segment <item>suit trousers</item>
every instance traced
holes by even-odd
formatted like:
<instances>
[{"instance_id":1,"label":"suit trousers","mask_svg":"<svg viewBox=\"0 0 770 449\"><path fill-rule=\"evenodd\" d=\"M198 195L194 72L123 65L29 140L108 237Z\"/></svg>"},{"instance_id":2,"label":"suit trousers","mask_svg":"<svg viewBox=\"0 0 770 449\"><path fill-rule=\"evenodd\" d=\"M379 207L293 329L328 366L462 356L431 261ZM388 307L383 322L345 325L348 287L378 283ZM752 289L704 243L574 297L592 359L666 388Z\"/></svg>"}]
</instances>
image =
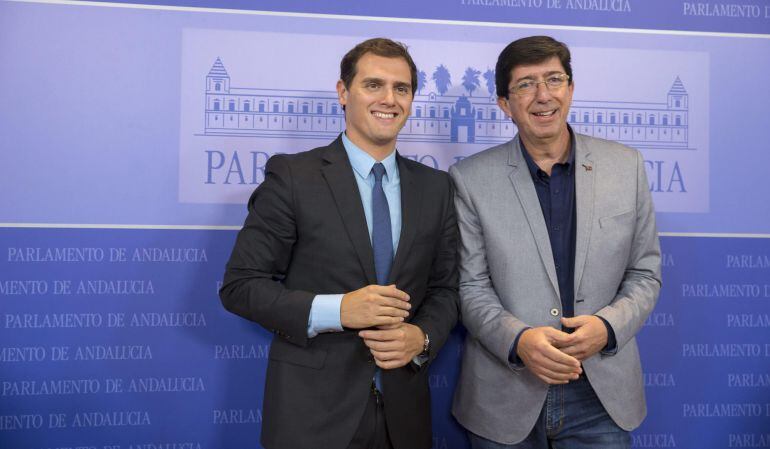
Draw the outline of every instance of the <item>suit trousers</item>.
<instances>
[{"instance_id":1,"label":"suit trousers","mask_svg":"<svg viewBox=\"0 0 770 449\"><path fill-rule=\"evenodd\" d=\"M393 449L388 433L385 419L383 398L381 393L372 385L371 392L365 410L355 434L347 449Z\"/></svg>"},{"instance_id":2,"label":"suit trousers","mask_svg":"<svg viewBox=\"0 0 770 449\"><path fill-rule=\"evenodd\" d=\"M469 432L469 437L472 449L627 449L631 447L630 433L619 427L609 416L596 395L584 373L576 380L564 385L553 385L549 387L545 403L533 429L524 441L514 444L503 444L494 442Z\"/></svg>"}]
</instances>

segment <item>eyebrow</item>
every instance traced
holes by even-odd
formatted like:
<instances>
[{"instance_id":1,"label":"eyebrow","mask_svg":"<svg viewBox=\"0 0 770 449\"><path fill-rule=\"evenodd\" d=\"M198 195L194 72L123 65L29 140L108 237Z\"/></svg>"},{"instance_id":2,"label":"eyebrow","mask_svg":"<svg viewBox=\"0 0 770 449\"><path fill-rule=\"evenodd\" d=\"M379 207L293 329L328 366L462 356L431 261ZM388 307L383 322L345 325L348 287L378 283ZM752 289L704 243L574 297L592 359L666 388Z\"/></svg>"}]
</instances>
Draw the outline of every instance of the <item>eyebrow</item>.
<instances>
[{"instance_id":1,"label":"eyebrow","mask_svg":"<svg viewBox=\"0 0 770 449\"><path fill-rule=\"evenodd\" d=\"M361 80L361 84L372 83L372 82L380 84L384 84L384 80L380 78L372 77L368 77Z\"/></svg>"},{"instance_id":2,"label":"eyebrow","mask_svg":"<svg viewBox=\"0 0 770 449\"><path fill-rule=\"evenodd\" d=\"M386 84L385 80L381 78L373 77L368 77L361 80L361 84L376 83L382 85ZM407 87L411 88L411 83L403 81L395 81L393 84L394 87Z\"/></svg>"},{"instance_id":3,"label":"eyebrow","mask_svg":"<svg viewBox=\"0 0 770 449\"><path fill-rule=\"evenodd\" d=\"M550 71L543 74L543 78L556 74L561 74L565 72L554 70L554 71ZM530 79L534 79L534 75L528 75L523 77L522 77L515 80L515 82L518 82L524 80Z\"/></svg>"}]
</instances>

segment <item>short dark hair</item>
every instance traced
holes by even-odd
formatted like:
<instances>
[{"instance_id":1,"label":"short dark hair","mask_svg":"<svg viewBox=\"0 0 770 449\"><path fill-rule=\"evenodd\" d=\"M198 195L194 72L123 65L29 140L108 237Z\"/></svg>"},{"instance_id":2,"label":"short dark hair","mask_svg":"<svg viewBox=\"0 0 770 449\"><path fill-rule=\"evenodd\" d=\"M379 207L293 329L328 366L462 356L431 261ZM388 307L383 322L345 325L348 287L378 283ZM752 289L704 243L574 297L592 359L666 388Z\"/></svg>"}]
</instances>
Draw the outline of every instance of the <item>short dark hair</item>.
<instances>
[{"instance_id":1,"label":"short dark hair","mask_svg":"<svg viewBox=\"0 0 770 449\"><path fill-rule=\"evenodd\" d=\"M549 36L530 36L511 42L500 54L497 61L495 75L497 96L507 98L509 94L508 90L511 79L511 73L517 66L541 63L553 57L557 57L569 78L568 83L571 84L573 80L571 64L571 55L567 46Z\"/></svg>"},{"instance_id":2,"label":"short dark hair","mask_svg":"<svg viewBox=\"0 0 770 449\"><path fill-rule=\"evenodd\" d=\"M383 57L392 58L403 58L407 63L409 67L411 76L412 97L417 89L417 69L415 64L408 51L407 46L402 43L385 38L372 38L358 44L345 55L341 61L340 66L340 78L348 89L357 72L357 64L361 57L368 53Z\"/></svg>"}]
</instances>

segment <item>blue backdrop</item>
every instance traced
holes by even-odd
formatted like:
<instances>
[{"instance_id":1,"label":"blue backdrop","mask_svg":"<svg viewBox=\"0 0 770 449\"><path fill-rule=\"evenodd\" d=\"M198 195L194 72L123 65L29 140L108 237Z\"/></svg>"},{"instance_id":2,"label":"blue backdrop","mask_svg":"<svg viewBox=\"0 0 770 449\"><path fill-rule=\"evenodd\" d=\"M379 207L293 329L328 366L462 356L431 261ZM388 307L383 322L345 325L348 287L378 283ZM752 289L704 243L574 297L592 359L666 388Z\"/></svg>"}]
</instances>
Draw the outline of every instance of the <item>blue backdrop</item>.
<instances>
[{"instance_id":1,"label":"blue backdrop","mask_svg":"<svg viewBox=\"0 0 770 449\"><path fill-rule=\"evenodd\" d=\"M222 310L216 294L250 192L262 181L265 162L271 154L302 151L329 142L343 129L344 118L334 92L340 57L356 43L371 36L389 36L408 43L423 78L398 148L402 154L441 169L470 154L512 137L516 130L496 106L491 76L498 52L511 40L531 34L550 34L572 47L576 90L569 122L579 132L620 141L642 150L656 207L664 259L664 284L659 303L639 336L650 415L633 436L634 448L770 447L770 193L765 172L770 163L764 132L769 128L770 6L765 1L593 0L469 0L408 2L188 1L106 3L0 1L0 99L0 282L0 448L184 449L258 447L264 374L271 334ZM432 368L434 448L467 448L464 436L448 412L462 349L463 330L458 328Z\"/></svg>"}]
</instances>

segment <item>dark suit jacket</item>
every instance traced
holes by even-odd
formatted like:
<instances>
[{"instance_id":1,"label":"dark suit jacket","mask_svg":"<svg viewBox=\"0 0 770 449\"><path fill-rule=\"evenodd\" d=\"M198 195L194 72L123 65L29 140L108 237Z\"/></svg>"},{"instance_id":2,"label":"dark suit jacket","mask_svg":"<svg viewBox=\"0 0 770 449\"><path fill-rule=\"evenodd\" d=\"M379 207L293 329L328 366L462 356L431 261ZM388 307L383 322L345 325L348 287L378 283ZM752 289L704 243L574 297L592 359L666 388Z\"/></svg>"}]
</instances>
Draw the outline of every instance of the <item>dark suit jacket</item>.
<instances>
[{"instance_id":1,"label":"dark suit jacket","mask_svg":"<svg viewBox=\"0 0 770 449\"><path fill-rule=\"evenodd\" d=\"M230 257L220 295L225 308L274 332L267 371L263 411L262 444L268 448L346 448L356 430L366 405L376 364L355 329L306 337L309 314L314 295L347 293L376 282L372 249L358 187L340 137L330 145L294 155L275 155L266 165L264 182L253 192L248 205L249 213ZM446 339L458 316L456 252L458 237L451 182L447 174L398 156L402 205L402 230L389 280L410 295L412 307L407 320L430 335L432 359ZM382 382L387 424L394 449L429 449L432 440L427 367L410 364L402 368L382 371Z\"/></svg>"}]
</instances>

